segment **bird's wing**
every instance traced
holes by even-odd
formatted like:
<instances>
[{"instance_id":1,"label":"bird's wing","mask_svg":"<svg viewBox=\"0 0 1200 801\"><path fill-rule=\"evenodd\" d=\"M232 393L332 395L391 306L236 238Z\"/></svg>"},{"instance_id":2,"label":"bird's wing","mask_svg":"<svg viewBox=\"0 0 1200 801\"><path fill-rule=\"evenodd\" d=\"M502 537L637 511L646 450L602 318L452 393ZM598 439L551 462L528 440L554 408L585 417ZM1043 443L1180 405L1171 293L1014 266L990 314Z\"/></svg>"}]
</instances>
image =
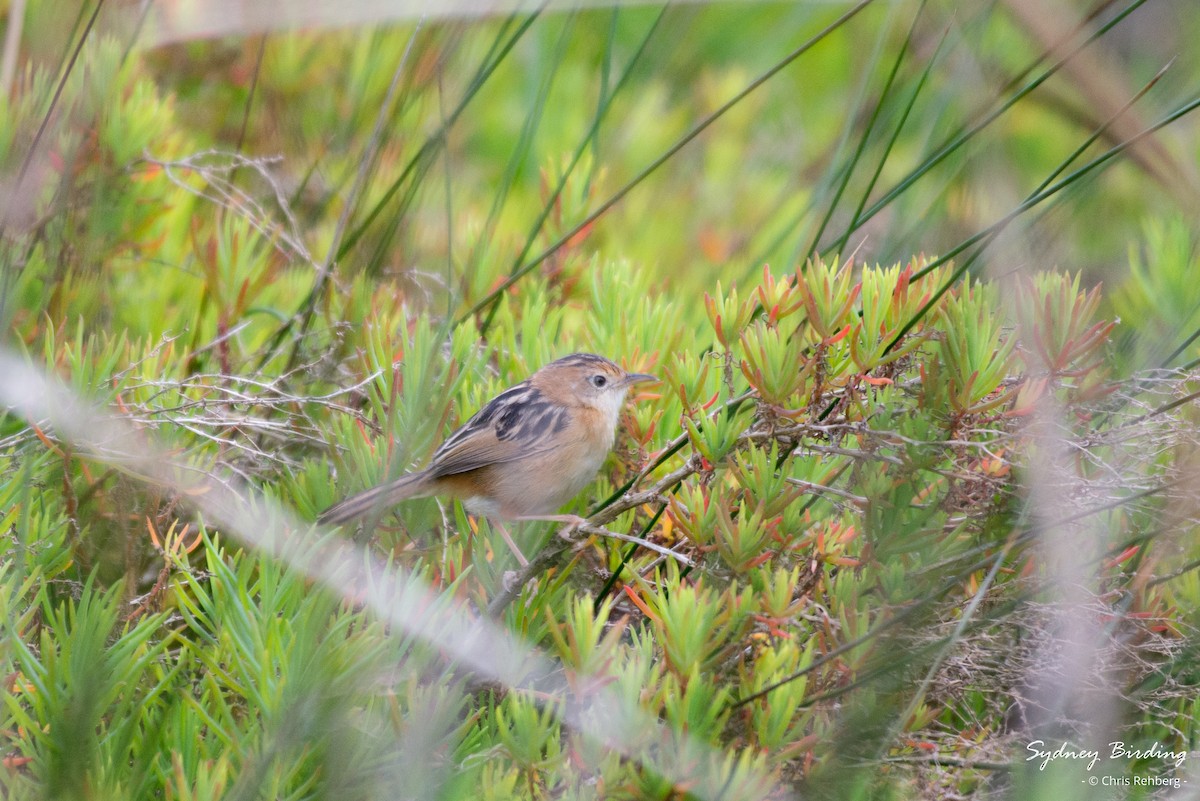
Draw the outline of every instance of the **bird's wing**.
<instances>
[{"instance_id":1,"label":"bird's wing","mask_svg":"<svg viewBox=\"0 0 1200 801\"><path fill-rule=\"evenodd\" d=\"M428 468L429 477L454 475L492 465L506 463L553 450L554 435L562 432L569 422L569 410L552 402L528 382L523 382L498 395L448 438L436 451Z\"/></svg>"}]
</instances>

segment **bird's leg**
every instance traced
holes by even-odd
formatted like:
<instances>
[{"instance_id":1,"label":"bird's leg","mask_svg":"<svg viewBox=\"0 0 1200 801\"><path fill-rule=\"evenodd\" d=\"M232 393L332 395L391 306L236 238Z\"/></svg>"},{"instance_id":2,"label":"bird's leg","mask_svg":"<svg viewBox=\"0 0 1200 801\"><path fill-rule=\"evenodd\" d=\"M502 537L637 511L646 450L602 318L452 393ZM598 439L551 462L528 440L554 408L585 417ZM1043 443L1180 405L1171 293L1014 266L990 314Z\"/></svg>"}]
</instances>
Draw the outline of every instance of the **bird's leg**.
<instances>
[{"instance_id":1,"label":"bird's leg","mask_svg":"<svg viewBox=\"0 0 1200 801\"><path fill-rule=\"evenodd\" d=\"M528 566L529 562L520 550L502 522L498 519L488 518L492 525L500 534L522 567ZM519 520L523 518L515 518Z\"/></svg>"},{"instance_id":2,"label":"bird's leg","mask_svg":"<svg viewBox=\"0 0 1200 801\"><path fill-rule=\"evenodd\" d=\"M565 515L524 515L514 516L508 519L519 522L525 522L540 521L566 523L572 528L584 524L587 520L577 515L569 514ZM499 533L515 556L522 567L526 567L529 563L499 518L489 518L490 523Z\"/></svg>"},{"instance_id":3,"label":"bird's leg","mask_svg":"<svg viewBox=\"0 0 1200 801\"><path fill-rule=\"evenodd\" d=\"M569 525L565 528L558 531L558 536L569 541L571 531L576 528L586 523L586 519L577 515L569 514L565 515L520 516L513 519L524 521L543 521L565 523Z\"/></svg>"},{"instance_id":4,"label":"bird's leg","mask_svg":"<svg viewBox=\"0 0 1200 801\"><path fill-rule=\"evenodd\" d=\"M563 515L541 515L517 516L511 519L518 521L541 521L565 523L569 524L573 527L577 527L586 523L586 519L577 515L569 514Z\"/></svg>"}]
</instances>

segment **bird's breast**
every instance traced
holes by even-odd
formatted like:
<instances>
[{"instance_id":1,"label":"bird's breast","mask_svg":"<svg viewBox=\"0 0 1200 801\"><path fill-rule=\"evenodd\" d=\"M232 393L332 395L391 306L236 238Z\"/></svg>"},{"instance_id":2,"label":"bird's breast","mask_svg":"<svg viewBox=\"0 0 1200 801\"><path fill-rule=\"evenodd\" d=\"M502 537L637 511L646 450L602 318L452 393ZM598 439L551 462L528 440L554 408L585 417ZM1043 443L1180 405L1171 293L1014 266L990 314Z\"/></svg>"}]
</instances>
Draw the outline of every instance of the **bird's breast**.
<instances>
[{"instance_id":1,"label":"bird's breast","mask_svg":"<svg viewBox=\"0 0 1200 801\"><path fill-rule=\"evenodd\" d=\"M551 514L557 511L592 481L602 465L613 443L614 429L603 416L590 409L583 410L573 409L571 424L553 438L549 446L536 449L527 457L507 465L497 465L493 472L493 496L504 517Z\"/></svg>"}]
</instances>

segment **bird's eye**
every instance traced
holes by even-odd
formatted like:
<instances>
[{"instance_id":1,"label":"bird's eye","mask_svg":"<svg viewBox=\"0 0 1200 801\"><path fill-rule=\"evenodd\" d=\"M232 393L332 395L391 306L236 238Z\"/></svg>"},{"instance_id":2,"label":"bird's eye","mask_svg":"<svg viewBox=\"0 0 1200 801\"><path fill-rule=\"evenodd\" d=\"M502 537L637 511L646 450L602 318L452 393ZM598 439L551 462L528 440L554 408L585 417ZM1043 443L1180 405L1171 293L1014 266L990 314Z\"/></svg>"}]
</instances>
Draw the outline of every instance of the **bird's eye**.
<instances>
[{"instance_id":1,"label":"bird's eye","mask_svg":"<svg viewBox=\"0 0 1200 801\"><path fill-rule=\"evenodd\" d=\"M593 376L590 380L590 382L594 387L599 388L604 387L607 383L607 378L603 375L598 375Z\"/></svg>"}]
</instances>

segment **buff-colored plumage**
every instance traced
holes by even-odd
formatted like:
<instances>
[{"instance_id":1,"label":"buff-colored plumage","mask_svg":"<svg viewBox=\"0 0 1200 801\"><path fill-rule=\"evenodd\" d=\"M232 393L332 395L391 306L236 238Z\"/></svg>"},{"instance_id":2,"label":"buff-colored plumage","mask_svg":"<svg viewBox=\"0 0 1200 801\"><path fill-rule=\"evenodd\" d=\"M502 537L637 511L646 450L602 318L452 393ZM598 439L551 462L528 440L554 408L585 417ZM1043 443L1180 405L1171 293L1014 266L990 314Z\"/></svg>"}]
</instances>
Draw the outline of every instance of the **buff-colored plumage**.
<instances>
[{"instance_id":1,"label":"buff-colored plumage","mask_svg":"<svg viewBox=\"0 0 1200 801\"><path fill-rule=\"evenodd\" d=\"M652 375L626 372L610 360L591 354L573 354L544 366L525 381L502 392L443 442L426 468L351 497L327 509L319 518L320 522L339 525L410 499L436 495L460 499L469 511L495 521L528 519L573 520L553 513L591 482L613 445L619 414L629 388L639 383L658 380Z\"/></svg>"}]
</instances>

